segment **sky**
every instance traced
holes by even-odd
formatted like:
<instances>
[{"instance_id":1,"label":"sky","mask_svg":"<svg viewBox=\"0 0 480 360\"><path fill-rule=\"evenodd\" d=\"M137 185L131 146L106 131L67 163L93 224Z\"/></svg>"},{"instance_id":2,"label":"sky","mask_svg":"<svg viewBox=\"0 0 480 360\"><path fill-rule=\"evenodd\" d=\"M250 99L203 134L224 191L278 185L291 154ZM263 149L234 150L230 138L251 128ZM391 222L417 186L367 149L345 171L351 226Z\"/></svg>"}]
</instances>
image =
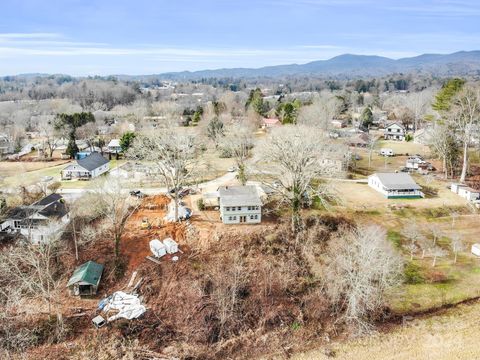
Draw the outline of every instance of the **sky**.
<instances>
[{"instance_id":1,"label":"sky","mask_svg":"<svg viewBox=\"0 0 480 360\"><path fill-rule=\"evenodd\" d=\"M480 50L480 0L168 0L0 0L0 76L27 73L62 73L76 76L120 74L155 74L174 71L243 67L256 67L324 60L344 53L375 55L397 58L419 55L425 53L450 53L463 50Z\"/></svg>"}]
</instances>

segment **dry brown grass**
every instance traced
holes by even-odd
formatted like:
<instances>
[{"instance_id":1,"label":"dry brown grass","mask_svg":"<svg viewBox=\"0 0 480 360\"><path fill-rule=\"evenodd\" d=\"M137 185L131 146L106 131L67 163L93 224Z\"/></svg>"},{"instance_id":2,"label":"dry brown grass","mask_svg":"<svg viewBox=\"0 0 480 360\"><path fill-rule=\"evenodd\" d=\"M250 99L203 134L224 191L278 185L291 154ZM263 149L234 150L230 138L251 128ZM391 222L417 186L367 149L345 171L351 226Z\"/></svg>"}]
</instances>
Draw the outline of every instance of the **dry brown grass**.
<instances>
[{"instance_id":1,"label":"dry brown grass","mask_svg":"<svg viewBox=\"0 0 480 360\"><path fill-rule=\"evenodd\" d=\"M480 336L480 329L478 325L478 319L480 315L480 302L473 305L461 305L457 308L449 310L438 316L430 316L415 320L405 326L401 326L388 333L380 333L372 336L344 342L335 342L328 345L328 349L333 349L336 353L335 360L379 360L390 359L401 360L424 359L449 360L455 359L460 360L480 359L480 349L477 344ZM332 359L325 354L325 348L294 355L294 360L319 359Z\"/></svg>"}]
</instances>

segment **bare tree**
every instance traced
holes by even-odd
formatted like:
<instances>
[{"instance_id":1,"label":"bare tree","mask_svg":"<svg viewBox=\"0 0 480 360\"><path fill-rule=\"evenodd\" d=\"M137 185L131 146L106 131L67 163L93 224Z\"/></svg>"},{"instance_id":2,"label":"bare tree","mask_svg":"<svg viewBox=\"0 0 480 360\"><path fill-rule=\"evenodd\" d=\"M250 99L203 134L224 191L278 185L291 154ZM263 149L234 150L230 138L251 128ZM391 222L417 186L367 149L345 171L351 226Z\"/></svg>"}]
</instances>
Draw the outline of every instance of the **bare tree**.
<instances>
[{"instance_id":1,"label":"bare tree","mask_svg":"<svg viewBox=\"0 0 480 360\"><path fill-rule=\"evenodd\" d=\"M368 166L369 170L371 167L371 163L372 157L374 150L378 143L378 138L374 135L369 133L367 145L368 153Z\"/></svg>"},{"instance_id":2,"label":"bare tree","mask_svg":"<svg viewBox=\"0 0 480 360\"><path fill-rule=\"evenodd\" d=\"M432 267L436 266L437 259L438 257L442 257L446 255L446 251L440 247L438 246L434 246L430 249L433 259L432 263Z\"/></svg>"},{"instance_id":3,"label":"bare tree","mask_svg":"<svg viewBox=\"0 0 480 360\"><path fill-rule=\"evenodd\" d=\"M58 130L50 123L45 123L47 124L43 124L40 130L41 135L45 138L45 144L48 150L48 156L51 160L54 152L61 143L61 141L62 133Z\"/></svg>"},{"instance_id":4,"label":"bare tree","mask_svg":"<svg viewBox=\"0 0 480 360\"><path fill-rule=\"evenodd\" d=\"M435 155L442 160L442 166L445 178L448 178L449 169L452 177L453 177L454 168L458 157L458 150L459 146L458 141L454 135L454 130L450 127L444 124L435 124L432 135L430 138L430 147Z\"/></svg>"},{"instance_id":5,"label":"bare tree","mask_svg":"<svg viewBox=\"0 0 480 360\"><path fill-rule=\"evenodd\" d=\"M59 240L62 234L61 227L57 222L51 222L49 225L44 227L44 239L40 244L34 245L29 242L10 247L0 255L0 278L9 285L3 286L0 292L2 297L10 296L9 290L14 290L23 296L32 297L40 297L47 305L49 314L55 311L57 322L57 335L61 335L63 328L63 321L59 296L60 279L57 273L56 258L61 254L61 249Z\"/></svg>"},{"instance_id":6,"label":"bare tree","mask_svg":"<svg viewBox=\"0 0 480 360\"><path fill-rule=\"evenodd\" d=\"M301 219L300 214L302 205L306 199L311 199L315 197L325 205L327 205L332 195L331 187L326 183L319 183L319 178L329 171L329 163L324 161L329 159L331 154L335 154L336 149L330 144L327 136L315 129L303 126L287 126L276 129L270 134L257 155L256 165L265 178L264 182L276 192L282 202L289 205L292 215L292 231L298 233L301 227ZM268 180L274 179L274 187Z\"/></svg>"},{"instance_id":7,"label":"bare tree","mask_svg":"<svg viewBox=\"0 0 480 360\"><path fill-rule=\"evenodd\" d=\"M169 193L173 193L175 204L175 221L178 221L179 195L182 186L186 186L191 181L195 178L199 164L197 157L199 149L194 137L195 136L183 134L169 130L160 130L148 135L137 136L134 141L133 146L130 148L127 156L130 158L144 161L153 174L160 176L163 180Z\"/></svg>"},{"instance_id":8,"label":"bare tree","mask_svg":"<svg viewBox=\"0 0 480 360\"><path fill-rule=\"evenodd\" d=\"M221 147L232 155L238 168L238 177L243 186L247 182L246 166L246 162L250 155L254 144L252 129L244 124L238 124L229 128L227 133L223 139L221 145Z\"/></svg>"},{"instance_id":9,"label":"bare tree","mask_svg":"<svg viewBox=\"0 0 480 360\"><path fill-rule=\"evenodd\" d=\"M462 236L457 232L456 232L452 235L451 240L451 248L454 254L454 264L456 264L458 255L458 253L464 250L465 250L465 245Z\"/></svg>"},{"instance_id":10,"label":"bare tree","mask_svg":"<svg viewBox=\"0 0 480 360\"><path fill-rule=\"evenodd\" d=\"M97 180L92 190L94 196L94 200L91 204L95 211L109 223L114 243L114 248L115 260L118 261L120 253L120 246L121 238L125 228L126 223L131 214L135 211L139 204L138 199L131 197L122 184L119 179L111 177Z\"/></svg>"},{"instance_id":11,"label":"bare tree","mask_svg":"<svg viewBox=\"0 0 480 360\"><path fill-rule=\"evenodd\" d=\"M466 178L468 165L468 154L469 146L472 140L472 136L475 125L478 121L480 114L480 89L470 86L466 86L457 96L454 100L453 105L449 111L447 117L448 121L451 122L453 127L458 132L463 149L462 172L461 171L460 181L464 182Z\"/></svg>"},{"instance_id":12,"label":"bare tree","mask_svg":"<svg viewBox=\"0 0 480 360\"><path fill-rule=\"evenodd\" d=\"M327 261L324 282L328 296L337 310L343 310L346 321L356 326L359 332L369 330L373 319L380 313L384 305L384 296L387 291L400 283L403 266L401 258L396 252L386 237L386 230L377 226L360 226L355 229L344 229L331 241L327 250Z\"/></svg>"},{"instance_id":13,"label":"bare tree","mask_svg":"<svg viewBox=\"0 0 480 360\"><path fill-rule=\"evenodd\" d=\"M410 254L410 260L413 260L413 257L415 252L418 248L419 246L419 242L423 240L424 236L421 231L421 230L415 221L410 221L408 225L403 228L402 233L409 241L407 245L407 249L409 250Z\"/></svg>"}]
</instances>

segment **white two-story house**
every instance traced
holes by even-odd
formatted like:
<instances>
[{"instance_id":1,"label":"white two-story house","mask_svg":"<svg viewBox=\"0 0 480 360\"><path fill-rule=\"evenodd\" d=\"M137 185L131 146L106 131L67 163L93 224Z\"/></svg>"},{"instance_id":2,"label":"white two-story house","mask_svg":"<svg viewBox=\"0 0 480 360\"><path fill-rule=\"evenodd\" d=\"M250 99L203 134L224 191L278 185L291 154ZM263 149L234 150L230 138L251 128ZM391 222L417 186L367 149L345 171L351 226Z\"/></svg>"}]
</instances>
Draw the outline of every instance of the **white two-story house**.
<instances>
[{"instance_id":1,"label":"white two-story house","mask_svg":"<svg viewBox=\"0 0 480 360\"><path fill-rule=\"evenodd\" d=\"M227 186L218 188L219 197L220 218L224 224L253 224L261 222L261 213L262 203L259 195L256 186L251 185L247 186Z\"/></svg>"},{"instance_id":2,"label":"white two-story house","mask_svg":"<svg viewBox=\"0 0 480 360\"><path fill-rule=\"evenodd\" d=\"M401 141L405 140L406 131L405 127L402 124L395 122L386 126L384 132L384 139L387 140L396 140Z\"/></svg>"}]
</instances>

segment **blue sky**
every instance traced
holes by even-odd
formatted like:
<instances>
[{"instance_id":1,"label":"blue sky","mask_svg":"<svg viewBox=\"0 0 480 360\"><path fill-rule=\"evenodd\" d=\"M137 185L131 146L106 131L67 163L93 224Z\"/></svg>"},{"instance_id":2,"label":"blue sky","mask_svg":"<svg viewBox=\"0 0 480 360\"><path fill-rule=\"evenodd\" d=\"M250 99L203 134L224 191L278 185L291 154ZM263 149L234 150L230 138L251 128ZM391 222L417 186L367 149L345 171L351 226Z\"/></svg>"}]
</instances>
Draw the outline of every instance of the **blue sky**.
<instances>
[{"instance_id":1,"label":"blue sky","mask_svg":"<svg viewBox=\"0 0 480 360\"><path fill-rule=\"evenodd\" d=\"M196 70L229 67L256 67L279 64L300 63L329 58L343 53L372 54L396 58L428 53L447 53L463 50L480 50L480 1L474 0L213 0L1 0L0 41L0 75L36 72L63 73L74 75L147 74L186 70Z\"/></svg>"}]
</instances>

